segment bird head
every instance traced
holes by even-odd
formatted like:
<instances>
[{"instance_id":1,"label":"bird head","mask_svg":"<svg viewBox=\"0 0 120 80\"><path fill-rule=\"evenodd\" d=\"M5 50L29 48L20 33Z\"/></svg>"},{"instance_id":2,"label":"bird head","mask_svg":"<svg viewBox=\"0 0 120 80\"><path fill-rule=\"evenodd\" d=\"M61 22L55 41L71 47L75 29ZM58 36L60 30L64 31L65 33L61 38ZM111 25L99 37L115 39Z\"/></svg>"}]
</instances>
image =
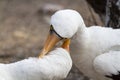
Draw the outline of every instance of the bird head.
<instances>
[{"instance_id":1,"label":"bird head","mask_svg":"<svg viewBox=\"0 0 120 80\"><path fill-rule=\"evenodd\" d=\"M51 50L54 45L55 47L55 44L61 40L65 39L69 39L73 37L72 36L76 33L78 29L81 25L83 21L82 17L81 16L78 12L74 10L67 9L65 10L60 10L53 14L51 18L50 27L50 32L46 41L43 49L41 53L41 56L44 56L47 52ZM69 45L70 41L69 43L69 40L64 41L67 43L66 46Z\"/></svg>"}]
</instances>

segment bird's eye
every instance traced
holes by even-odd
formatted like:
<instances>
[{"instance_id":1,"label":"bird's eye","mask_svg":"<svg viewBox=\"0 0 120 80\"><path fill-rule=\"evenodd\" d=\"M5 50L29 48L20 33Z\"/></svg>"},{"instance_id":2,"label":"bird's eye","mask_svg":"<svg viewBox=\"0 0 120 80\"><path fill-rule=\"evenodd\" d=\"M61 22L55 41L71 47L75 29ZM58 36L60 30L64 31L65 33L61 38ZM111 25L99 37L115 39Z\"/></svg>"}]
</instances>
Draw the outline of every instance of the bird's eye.
<instances>
[{"instance_id":1,"label":"bird's eye","mask_svg":"<svg viewBox=\"0 0 120 80\"><path fill-rule=\"evenodd\" d=\"M51 35L54 31L52 24L50 27L50 33Z\"/></svg>"},{"instance_id":2,"label":"bird's eye","mask_svg":"<svg viewBox=\"0 0 120 80\"><path fill-rule=\"evenodd\" d=\"M50 30L54 30L52 24L50 27Z\"/></svg>"},{"instance_id":3,"label":"bird's eye","mask_svg":"<svg viewBox=\"0 0 120 80\"><path fill-rule=\"evenodd\" d=\"M59 35L54 29L52 25L50 27L50 34L51 34L55 33L61 40L64 39L64 38Z\"/></svg>"}]
</instances>

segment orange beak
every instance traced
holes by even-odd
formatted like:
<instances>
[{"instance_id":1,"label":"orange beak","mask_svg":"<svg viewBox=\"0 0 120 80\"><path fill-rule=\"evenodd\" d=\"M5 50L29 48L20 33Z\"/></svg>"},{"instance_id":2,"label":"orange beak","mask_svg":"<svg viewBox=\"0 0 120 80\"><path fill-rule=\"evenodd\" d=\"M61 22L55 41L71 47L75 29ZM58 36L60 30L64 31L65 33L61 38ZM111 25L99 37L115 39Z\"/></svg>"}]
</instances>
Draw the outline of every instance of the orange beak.
<instances>
[{"instance_id":1,"label":"orange beak","mask_svg":"<svg viewBox=\"0 0 120 80\"><path fill-rule=\"evenodd\" d=\"M39 58L45 57L43 56L46 55L55 45L55 44L61 40L62 39L58 36L57 35L57 34L53 32L49 34L43 48L41 54L40 52Z\"/></svg>"},{"instance_id":2,"label":"orange beak","mask_svg":"<svg viewBox=\"0 0 120 80\"><path fill-rule=\"evenodd\" d=\"M70 52L69 47L70 43L70 39L66 39L63 43L61 47L69 52Z\"/></svg>"},{"instance_id":3,"label":"orange beak","mask_svg":"<svg viewBox=\"0 0 120 80\"><path fill-rule=\"evenodd\" d=\"M52 49L55 45L56 43L63 39L60 35L55 32L52 26L51 26L49 35L48 36L43 48L41 54L40 52L39 58L41 58L45 56L51 49L52 51ZM70 39L65 39L65 40L61 47L65 49L69 52L69 49Z\"/></svg>"}]
</instances>

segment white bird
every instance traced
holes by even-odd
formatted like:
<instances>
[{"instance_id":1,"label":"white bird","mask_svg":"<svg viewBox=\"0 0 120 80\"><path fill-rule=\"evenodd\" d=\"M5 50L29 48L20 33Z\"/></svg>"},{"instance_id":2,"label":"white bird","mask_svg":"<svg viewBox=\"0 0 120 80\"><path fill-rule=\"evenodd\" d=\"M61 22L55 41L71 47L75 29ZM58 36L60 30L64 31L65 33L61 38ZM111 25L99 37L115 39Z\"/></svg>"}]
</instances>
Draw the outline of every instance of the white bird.
<instances>
[{"instance_id":1,"label":"white bird","mask_svg":"<svg viewBox=\"0 0 120 80\"><path fill-rule=\"evenodd\" d=\"M72 38L71 47L71 55L73 62L80 71L90 78L91 78L94 80L120 80L120 29L116 29L108 28L97 26L86 27L82 18L80 14L76 11L67 9L68 10L60 10L53 14L51 18L51 24L52 30L59 36L55 36L58 38L65 39L65 38L69 39ZM58 42L59 40L54 43L54 44Z\"/></svg>"},{"instance_id":2,"label":"white bird","mask_svg":"<svg viewBox=\"0 0 120 80\"><path fill-rule=\"evenodd\" d=\"M7 64L2 64L1 62L0 67L0 80L61 80L65 78L66 78L66 77L70 70L72 66L72 61L68 52L69 45L65 43L65 44L62 45L62 48L56 48L56 49L52 51L47 55L42 58L37 58L33 57L26 59L13 63Z\"/></svg>"}]
</instances>

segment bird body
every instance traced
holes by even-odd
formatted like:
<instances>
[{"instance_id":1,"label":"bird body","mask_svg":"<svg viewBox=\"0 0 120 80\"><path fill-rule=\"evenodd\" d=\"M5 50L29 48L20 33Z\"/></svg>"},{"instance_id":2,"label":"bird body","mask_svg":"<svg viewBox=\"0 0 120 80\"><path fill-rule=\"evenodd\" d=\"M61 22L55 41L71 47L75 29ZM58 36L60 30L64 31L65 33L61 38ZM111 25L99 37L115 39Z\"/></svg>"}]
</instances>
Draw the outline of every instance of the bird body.
<instances>
[{"instance_id":1,"label":"bird body","mask_svg":"<svg viewBox=\"0 0 120 80\"><path fill-rule=\"evenodd\" d=\"M13 63L7 64L0 64L0 80L60 80L65 78L69 72L72 66L72 61L70 57L68 52L62 48L58 48L54 50L49 53L48 55L44 56L44 58L36 58L30 57L32 58L24 59L24 60Z\"/></svg>"},{"instance_id":2,"label":"bird body","mask_svg":"<svg viewBox=\"0 0 120 80\"><path fill-rule=\"evenodd\" d=\"M117 56L119 57L113 56L120 53L120 29L104 28L106 27L96 26L86 27L83 20L81 16L78 12L74 10L67 9L65 10L61 10L56 12L51 18L51 24L58 35L59 34L63 39L66 38L70 38L72 39L70 48L71 52L71 57L73 61L73 62L80 71L90 78L91 78L94 80L120 80L120 64L118 64L120 60L120 56L118 54ZM108 57L107 56L106 54L112 55ZM112 63L115 61L119 61L115 63ZM113 60L111 63L111 59L113 59ZM113 57L114 58L109 58L109 57ZM108 58L107 60L105 59ZM107 66L102 66L105 65ZM101 56L102 54L102 58ZM113 68L115 69L112 69ZM106 69L108 70L105 70Z\"/></svg>"},{"instance_id":3,"label":"bird body","mask_svg":"<svg viewBox=\"0 0 120 80\"><path fill-rule=\"evenodd\" d=\"M96 58L98 56L102 54L106 54L104 53L111 51L115 51L115 47L119 48L119 54L120 52L120 29L116 30L109 28L100 27L96 26L91 26L93 27L85 28L82 32L78 30L78 31L75 36L74 36L72 40L73 40L71 46L71 55L72 59L75 64L80 70L82 72L87 76L96 80L108 80L110 79L106 79L105 75L108 75L106 74L100 74L94 69L95 65L94 66L94 61ZM105 64L100 64L103 65Z\"/></svg>"}]
</instances>

